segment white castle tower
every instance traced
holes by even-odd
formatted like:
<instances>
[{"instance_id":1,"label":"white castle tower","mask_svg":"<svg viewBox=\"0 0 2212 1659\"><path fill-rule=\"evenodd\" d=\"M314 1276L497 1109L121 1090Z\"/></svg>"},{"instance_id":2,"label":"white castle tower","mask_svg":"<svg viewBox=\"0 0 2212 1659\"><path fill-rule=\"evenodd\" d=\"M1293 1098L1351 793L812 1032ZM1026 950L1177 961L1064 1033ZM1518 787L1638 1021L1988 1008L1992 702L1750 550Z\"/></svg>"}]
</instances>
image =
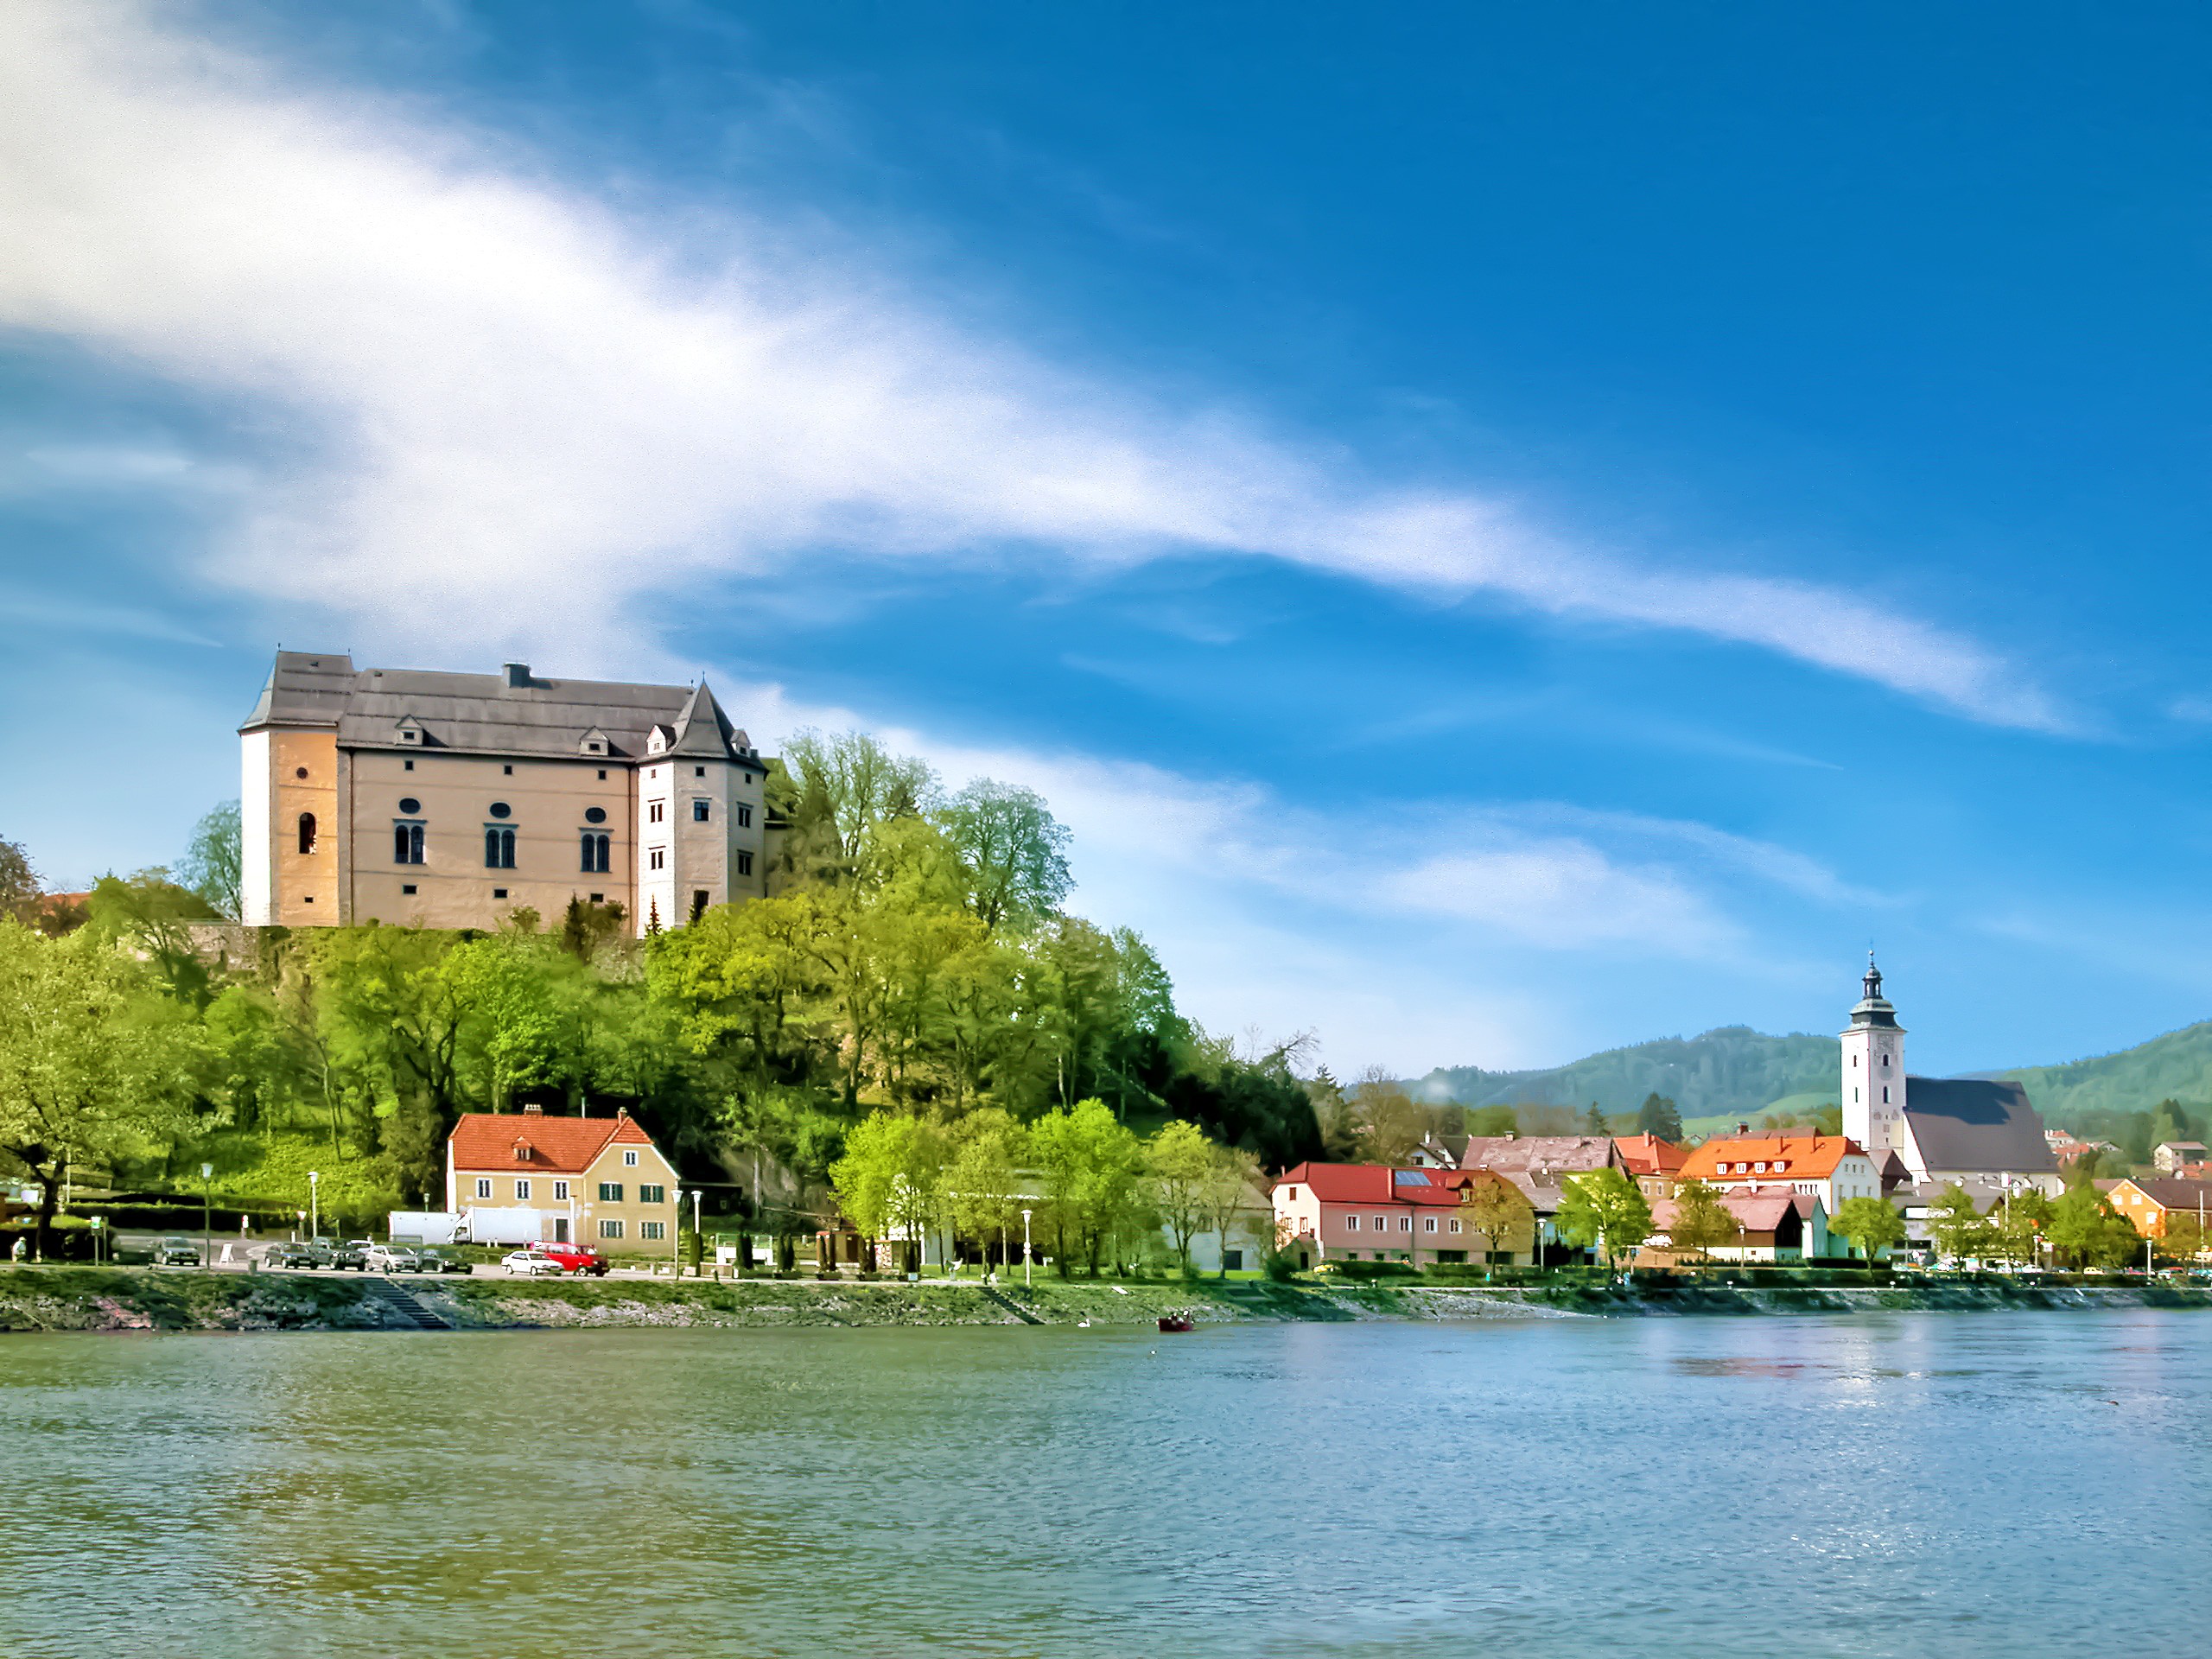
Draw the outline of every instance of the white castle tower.
<instances>
[{"instance_id":1,"label":"white castle tower","mask_svg":"<svg viewBox=\"0 0 2212 1659\"><path fill-rule=\"evenodd\" d=\"M1879 1168L1886 1152L1895 1151L1910 1164L1912 1160L1911 1137L1905 1124L1906 1079L1903 1052L1904 1028L1898 1025L1892 1004L1882 996L1882 978L1871 951L1860 1001L1851 1010L1851 1026L1840 1035L1840 1106L1844 1135L1865 1147Z\"/></svg>"}]
</instances>

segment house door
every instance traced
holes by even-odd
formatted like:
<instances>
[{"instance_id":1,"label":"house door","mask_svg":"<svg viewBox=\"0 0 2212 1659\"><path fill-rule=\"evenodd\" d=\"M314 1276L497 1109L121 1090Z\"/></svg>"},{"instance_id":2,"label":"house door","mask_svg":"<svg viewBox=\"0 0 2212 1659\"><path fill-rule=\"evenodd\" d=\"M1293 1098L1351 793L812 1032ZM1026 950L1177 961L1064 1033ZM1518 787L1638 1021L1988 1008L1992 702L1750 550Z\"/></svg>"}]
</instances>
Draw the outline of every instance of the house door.
<instances>
[{"instance_id":1,"label":"house door","mask_svg":"<svg viewBox=\"0 0 2212 1659\"><path fill-rule=\"evenodd\" d=\"M554 1221L554 1243L564 1244L569 1243L569 1220L565 1217L556 1217Z\"/></svg>"}]
</instances>

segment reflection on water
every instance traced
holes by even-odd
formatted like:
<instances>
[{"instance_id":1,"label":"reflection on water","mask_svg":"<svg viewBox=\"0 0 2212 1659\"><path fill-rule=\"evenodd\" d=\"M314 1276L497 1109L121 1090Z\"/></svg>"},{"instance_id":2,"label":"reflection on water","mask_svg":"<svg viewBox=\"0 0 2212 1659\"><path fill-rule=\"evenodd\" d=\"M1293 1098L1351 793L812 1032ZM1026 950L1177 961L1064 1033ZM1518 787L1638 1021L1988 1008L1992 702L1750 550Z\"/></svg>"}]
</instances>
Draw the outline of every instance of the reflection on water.
<instances>
[{"instance_id":1,"label":"reflection on water","mask_svg":"<svg viewBox=\"0 0 2212 1659\"><path fill-rule=\"evenodd\" d=\"M1459 1655L2088 1654L2202 1647L2187 1596L2143 1593L2146 1560L2166 1586L2193 1584L2210 1566L2196 1422L2212 1373L2212 1316L2150 1313L1254 1327L1180 1336L1048 1329L23 1338L0 1344L0 1459L12 1496L0 1552L0 1651L47 1654L561 1654L641 1648L680 1654Z\"/></svg>"}]
</instances>

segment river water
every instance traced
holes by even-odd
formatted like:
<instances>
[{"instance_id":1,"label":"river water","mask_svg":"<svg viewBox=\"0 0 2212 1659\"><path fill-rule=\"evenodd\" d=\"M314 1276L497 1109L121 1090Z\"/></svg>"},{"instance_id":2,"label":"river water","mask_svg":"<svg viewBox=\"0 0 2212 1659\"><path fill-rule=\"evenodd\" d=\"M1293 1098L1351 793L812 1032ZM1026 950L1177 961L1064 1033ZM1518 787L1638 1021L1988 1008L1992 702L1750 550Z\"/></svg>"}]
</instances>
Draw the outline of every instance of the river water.
<instances>
[{"instance_id":1,"label":"river water","mask_svg":"<svg viewBox=\"0 0 2212 1659\"><path fill-rule=\"evenodd\" d=\"M0 1653L32 1655L2057 1655L2212 1650L2200 1592L2212 1572L2205 1408L2212 1376L2212 1315L2152 1312L1243 1326L1170 1337L1101 1328L32 1337L0 1340Z\"/></svg>"}]
</instances>

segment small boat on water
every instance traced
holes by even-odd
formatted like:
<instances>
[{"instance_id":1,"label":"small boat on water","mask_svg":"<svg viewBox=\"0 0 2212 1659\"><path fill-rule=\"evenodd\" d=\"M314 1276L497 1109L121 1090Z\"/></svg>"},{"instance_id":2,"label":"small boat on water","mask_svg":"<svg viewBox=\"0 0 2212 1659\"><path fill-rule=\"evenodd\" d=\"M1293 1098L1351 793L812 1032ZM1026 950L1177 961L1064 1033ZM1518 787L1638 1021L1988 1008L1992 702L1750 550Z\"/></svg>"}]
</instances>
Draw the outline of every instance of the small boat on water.
<instances>
[{"instance_id":1,"label":"small boat on water","mask_svg":"<svg viewBox=\"0 0 2212 1659\"><path fill-rule=\"evenodd\" d=\"M1166 1316L1158 1319L1158 1328L1160 1332L1190 1332L1195 1328L1190 1319L1179 1316Z\"/></svg>"}]
</instances>

